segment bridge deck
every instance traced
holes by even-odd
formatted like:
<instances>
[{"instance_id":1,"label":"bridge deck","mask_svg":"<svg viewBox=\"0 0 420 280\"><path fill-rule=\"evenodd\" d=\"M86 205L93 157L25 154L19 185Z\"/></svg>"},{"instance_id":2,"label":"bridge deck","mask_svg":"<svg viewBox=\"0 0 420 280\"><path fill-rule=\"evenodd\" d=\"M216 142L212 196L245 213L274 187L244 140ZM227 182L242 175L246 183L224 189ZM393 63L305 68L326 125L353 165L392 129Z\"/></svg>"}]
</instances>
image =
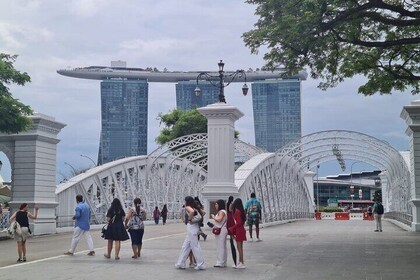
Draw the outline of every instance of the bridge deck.
<instances>
[{"instance_id":1,"label":"bridge deck","mask_svg":"<svg viewBox=\"0 0 420 280\"><path fill-rule=\"evenodd\" d=\"M28 263L16 264L16 249L14 240L0 240L0 278L4 280L9 279L103 279L171 279L233 279L237 277L244 279L405 279L420 279L420 234L404 231L390 223L384 221L384 232L380 233L373 232L374 222L356 220L344 221L324 220L320 221L308 220L264 228L260 231L263 242L256 243L246 242L244 245L246 270L238 271L229 267L232 263L230 253L228 255L229 268L220 269L213 268L216 253L214 239L210 232L206 242L200 241L207 267L205 271L197 272L190 268L184 271L173 269L184 238L184 228L183 224L147 225L141 259L135 260L131 259L131 245L126 241L122 247L119 261L105 259L103 255L106 242L100 238L99 231L92 231L97 255L93 257L86 256L85 245L83 239L77 248L82 251L71 257L61 255L68 249L72 233L64 233L51 236L32 237L28 242Z\"/></svg>"}]
</instances>

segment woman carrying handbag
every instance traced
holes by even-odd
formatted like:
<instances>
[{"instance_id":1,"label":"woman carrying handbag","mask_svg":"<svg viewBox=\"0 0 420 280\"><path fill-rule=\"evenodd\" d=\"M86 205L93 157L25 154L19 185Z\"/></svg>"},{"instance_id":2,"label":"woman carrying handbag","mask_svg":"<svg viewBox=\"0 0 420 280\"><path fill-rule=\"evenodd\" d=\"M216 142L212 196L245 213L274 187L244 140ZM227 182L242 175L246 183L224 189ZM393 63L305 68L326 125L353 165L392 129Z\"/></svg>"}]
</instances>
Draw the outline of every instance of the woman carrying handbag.
<instances>
[{"instance_id":1,"label":"woman carrying handbag","mask_svg":"<svg viewBox=\"0 0 420 280\"><path fill-rule=\"evenodd\" d=\"M213 229L213 233L215 233L216 246L217 258L216 263L213 267L219 267L221 268L226 267L227 259L227 252L226 239L228 232L226 226L227 218L227 214L225 208L225 204L224 200L216 200L215 207L217 211L218 211L216 215L212 214L211 216L215 223ZM219 230L214 230L218 228Z\"/></svg>"}]
</instances>

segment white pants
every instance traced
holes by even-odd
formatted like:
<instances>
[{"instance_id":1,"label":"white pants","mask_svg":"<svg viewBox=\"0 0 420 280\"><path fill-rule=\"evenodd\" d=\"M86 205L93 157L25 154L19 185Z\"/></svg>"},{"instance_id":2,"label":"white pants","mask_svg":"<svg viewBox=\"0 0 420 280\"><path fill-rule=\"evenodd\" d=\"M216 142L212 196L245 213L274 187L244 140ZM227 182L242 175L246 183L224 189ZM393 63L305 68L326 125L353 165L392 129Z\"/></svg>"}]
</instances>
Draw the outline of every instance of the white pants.
<instances>
[{"instance_id":1,"label":"white pants","mask_svg":"<svg viewBox=\"0 0 420 280\"><path fill-rule=\"evenodd\" d=\"M216 245L217 256L216 265L225 266L226 266L227 262L227 246L226 244L227 230L225 226L223 226L219 235L215 235Z\"/></svg>"},{"instance_id":2,"label":"white pants","mask_svg":"<svg viewBox=\"0 0 420 280\"><path fill-rule=\"evenodd\" d=\"M382 215L376 214L374 214L374 217L376 225L376 230L378 230L382 231Z\"/></svg>"},{"instance_id":3,"label":"white pants","mask_svg":"<svg viewBox=\"0 0 420 280\"><path fill-rule=\"evenodd\" d=\"M204 259L201 250L201 248L198 242L198 234L199 228L197 224L187 224L187 235L182 246L180 254L177 263L178 267L179 266L185 267L185 263L191 250L192 251L196 261L197 265L197 267L204 267Z\"/></svg>"},{"instance_id":4,"label":"white pants","mask_svg":"<svg viewBox=\"0 0 420 280\"><path fill-rule=\"evenodd\" d=\"M91 235L89 230L86 231L79 228L80 227L75 227L74 230L73 236L70 249L69 252L74 253L80 239L84 236L86 241L87 246L89 250L90 251L94 251L93 242Z\"/></svg>"}]
</instances>

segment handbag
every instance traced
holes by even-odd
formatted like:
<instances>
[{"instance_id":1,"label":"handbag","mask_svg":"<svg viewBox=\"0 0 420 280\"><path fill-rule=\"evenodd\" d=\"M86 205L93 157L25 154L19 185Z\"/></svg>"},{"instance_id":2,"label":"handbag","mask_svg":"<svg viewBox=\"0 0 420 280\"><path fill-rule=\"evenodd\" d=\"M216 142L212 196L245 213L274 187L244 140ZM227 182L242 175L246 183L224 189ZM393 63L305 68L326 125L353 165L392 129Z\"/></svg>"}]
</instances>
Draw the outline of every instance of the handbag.
<instances>
[{"instance_id":1,"label":"handbag","mask_svg":"<svg viewBox=\"0 0 420 280\"><path fill-rule=\"evenodd\" d=\"M216 235L219 235L221 233L221 229L222 229L226 222L226 220L220 228L215 226L212 228L212 233Z\"/></svg>"},{"instance_id":2,"label":"handbag","mask_svg":"<svg viewBox=\"0 0 420 280\"><path fill-rule=\"evenodd\" d=\"M20 225L17 221L13 221L8 228L7 231L10 236L10 237L14 237L15 234L20 235L22 235L21 227Z\"/></svg>"},{"instance_id":3,"label":"handbag","mask_svg":"<svg viewBox=\"0 0 420 280\"><path fill-rule=\"evenodd\" d=\"M115 214L113 218L111 221L104 225L101 231L101 237L105 239L106 237L107 232L110 224L114 222L115 218Z\"/></svg>"},{"instance_id":4,"label":"handbag","mask_svg":"<svg viewBox=\"0 0 420 280\"><path fill-rule=\"evenodd\" d=\"M190 221L192 224L197 223L199 223L203 219L200 213L198 212L200 211L196 211L197 215L196 213Z\"/></svg>"}]
</instances>

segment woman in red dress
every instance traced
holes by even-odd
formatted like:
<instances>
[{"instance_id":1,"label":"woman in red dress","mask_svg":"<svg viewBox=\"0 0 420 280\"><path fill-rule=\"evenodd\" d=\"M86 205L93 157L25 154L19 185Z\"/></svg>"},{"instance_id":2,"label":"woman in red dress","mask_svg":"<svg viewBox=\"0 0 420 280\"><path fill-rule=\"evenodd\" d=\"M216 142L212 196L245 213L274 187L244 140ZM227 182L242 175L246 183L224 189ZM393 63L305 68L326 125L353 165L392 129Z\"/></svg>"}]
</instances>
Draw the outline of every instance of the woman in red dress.
<instances>
[{"instance_id":1,"label":"woman in red dress","mask_svg":"<svg viewBox=\"0 0 420 280\"><path fill-rule=\"evenodd\" d=\"M237 248L239 257L239 260L237 264L232 266L238 269L242 269L246 268L244 264L243 249L243 241L246 241L246 233L244 225L246 219L246 215L243 206L242 200L238 197L233 203L234 220L235 224L229 228L229 230L230 234L234 235L237 244Z\"/></svg>"}]
</instances>

